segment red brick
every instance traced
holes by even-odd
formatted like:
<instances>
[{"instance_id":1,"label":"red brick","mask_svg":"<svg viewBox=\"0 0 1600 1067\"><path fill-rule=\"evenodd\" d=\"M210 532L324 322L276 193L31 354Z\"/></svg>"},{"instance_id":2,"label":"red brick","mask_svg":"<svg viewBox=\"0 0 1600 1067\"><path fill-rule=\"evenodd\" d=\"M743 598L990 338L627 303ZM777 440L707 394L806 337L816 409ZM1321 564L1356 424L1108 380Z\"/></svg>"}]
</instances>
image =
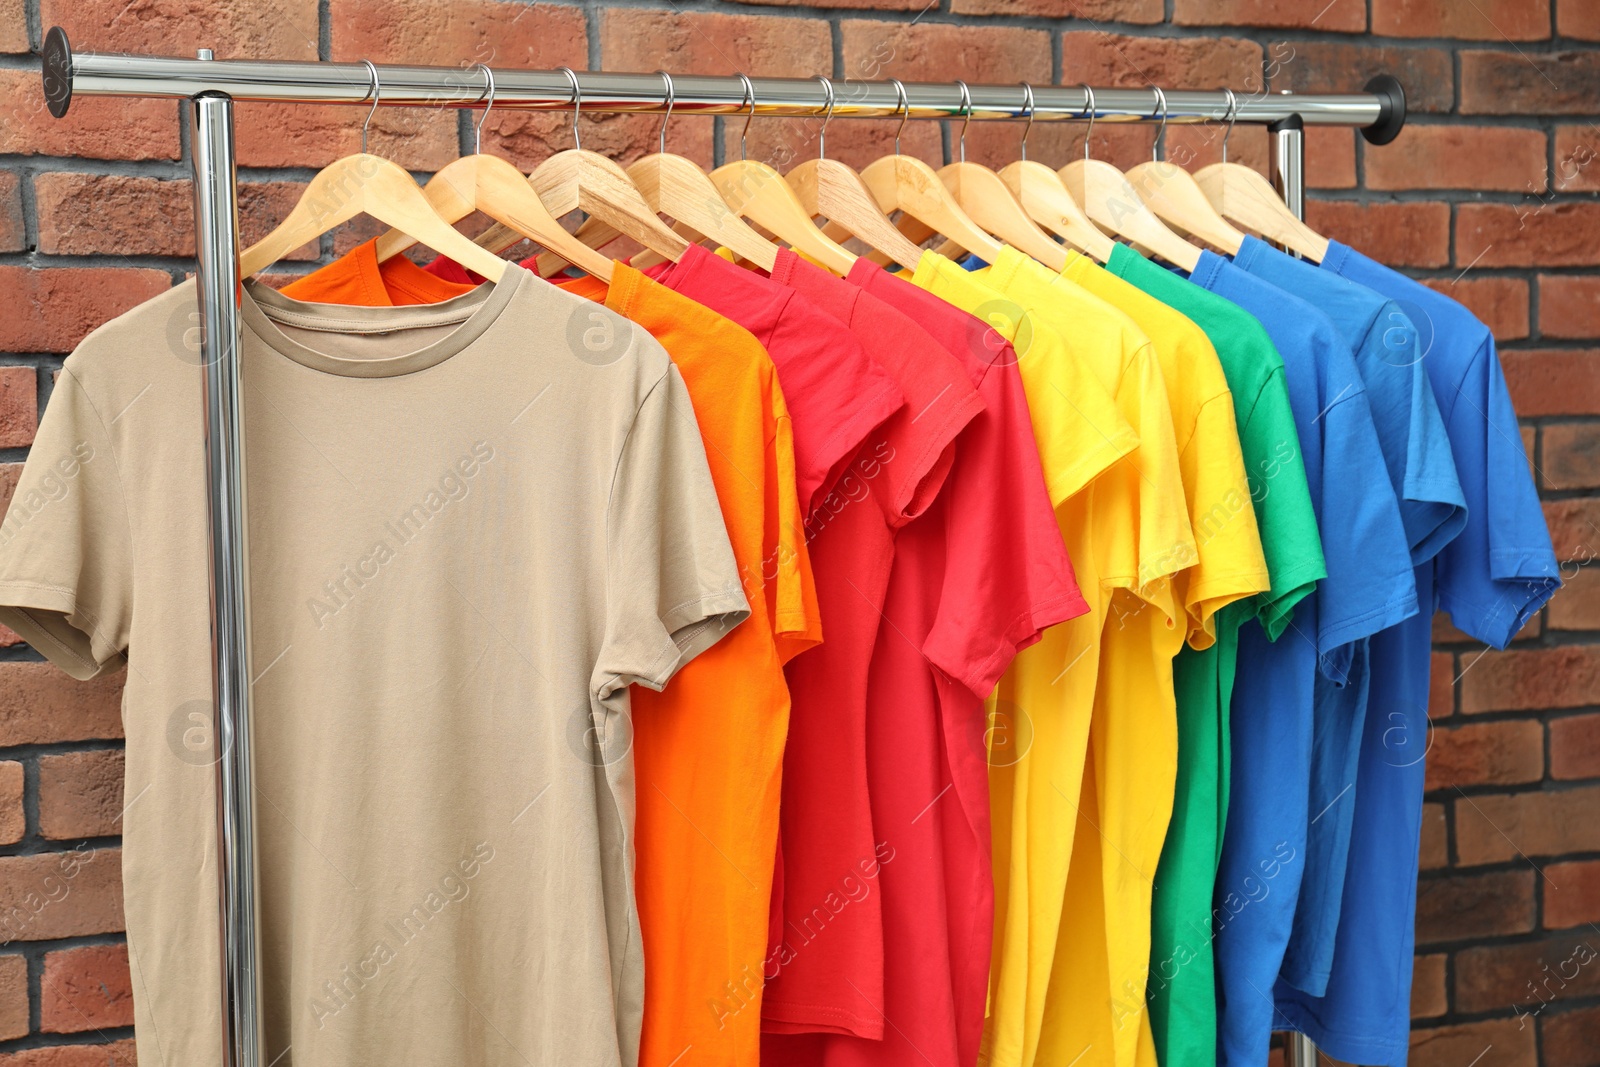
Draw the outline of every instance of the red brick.
<instances>
[{"instance_id":1,"label":"red brick","mask_svg":"<svg viewBox=\"0 0 1600 1067\"><path fill-rule=\"evenodd\" d=\"M74 156L97 159L179 159L178 109L171 100L81 97L73 99L67 116L56 120L45 107L41 80L37 70L9 69L0 71L0 153L30 155Z\"/></svg>"},{"instance_id":2,"label":"red brick","mask_svg":"<svg viewBox=\"0 0 1600 1067\"><path fill-rule=\"evenodd\" d=\"M950 11L955 14L988 15L1018 15L1139 24L1154 24L1162 22L1165 16L1162 0L952 0ZM870 6L866 0L823 0L812 6ZM921 10L926 0L913 0L904 7L908 10ZM899 0L886 0L869 4L876 7L898 6ZM754 0L763 3L799 3L805 0Z\"/></svg>"},{"instance_id":3,"label":"red brick","mask_svg":"<svg viewBox=\"0 0 1600 1067\"><path fill-rule=\"evenodd\" d=\"M85 1045L65 1045L44 1047L0 1055L0 1067L135 1067L135 1045L132 1038L113 1042Z\"/></svg>"},{"instance_id":4,"label":"red brick","mask_svg":"<svg viewBox=\"0 0 1600 1067\"><path fill-rule=\"evenodd\" d=\"M1416 956L1414 961L1411 1000L1411 1015L1413 1019L1443 1016L1448 1010L1446 992L1446 956L1440 954Z\"/></svg>"},{"instance_id":5,"label":"red brick","mask_svg":"<svg viewBox=\"0 0 1600 1067\"><path fill-rule=\"evenodd\" d=\"M1427 279L1423 284L1460 302L1491 329L1497 341L1521 340L1530 334L1529 285L1524 278L1477 276L1469 275L1461 278Z\"/></svg>"},{"instance_id":6,"label":"red brick","mask_svg":"<svg viewBox=\"0 0 1600 1067\"><path fill-rule=\"evenodd\" d=\"M6 4L4 11L0 11L0 52L15 54L28 52L30 48L27 20L26 6L20 3Z\"/></svg>"},{"instance_id":7,"label":"red brick","mask_svg":"<svg viewBox=\"0 0 1600 1067\"><path fill-rule=\"evenodd\" d=\"M1133 37L1089 31L1069 31L1061 34L1062 70L1069 72L1071 83L1086 82L1096 86L1143 87L1152 84L1164 86L1230 86L1241 92L1260 90L1264 54L1261 44L1237 38L1175 38ZM948 27L951 32L965 35L965 28Z\"/></svg>"},{"instance_id":8,"label":"red brick","mask_svg":"<svg viewBox=\"0 0 1600 1067\"><path fill-rule=\"evenodd\" d=\"M166 271L108 267L39 269L0 265L0 352L68 352L92 329L171 287L171 280Z\"/></svg>"},{"instance_id":9,"label":"red brick","mask_svg":"<svg viewBox=\"0 0 1600 1067\"><path fill-rule=\"evenodd\" d=\"M1600 203L1549 203L1531 202L1519 205L1479 203L1461 204L1457 216L1457 262L1463 266L1484 267L1503 266L1544 267L1600 264Z\"/></svg>"},{"instance_id":10,"label":"red brick","mask_svg":"<svg viewBox=\"0 0 1600 1067\"><path fill-rule=\"evenodd\" d=\"M1489 947L1472 947L1456 952L1454 972L1454 1007L1457 1012L1503 1011L1512 1006L1537 1008L1539 1003L1572 999L1600 993L1600 943L1593 931L1586 929L1547 936L1537 941ZM1516 1029L1517 1019L1501 1020ZM1531 1036L1533 1028L1525 1025L1524 1031ZM1483 1048L1481 1044L1467 1058Z\"/></svg>"},{"instance_id":11,"label":"red brick","mask_svg":"<svg viewBox=\"0 0 1600 1067\"><path fill-rule=\"evenodd\" d=\"M0 172L0 251L21 251L27 248L26 232L21 199L19 178L15 172Z\"/></svg>"},{"instance_id":12,"label":"red brick","mask_svg":"<svg viewBox=\"0 0 1600 1067\"><path fill-rule=\"evenodd\" d=\"M0 946L14 940L30 941L119 932L123 931L123 905L120 849L75 849L71 851L0 857Z\"/></svg>"},{"instance_id":13,"label":"red brick","mask_svg":"<svg viewBox=\"0 0 1600 1067\"><path fill-rule=\"evenodd\" d=\"M1543 427L1544 443L1540 465L1544 487L1565 490L1600 487L1600 425L1584 423L1580 424L1553 424Z\"/></svg>"},{"instance_id":14,"label":"red brick","mask_svg":"<svg viewBox=\"0 0 1600 1067\"><path fill-rule=\"evenodd\" d=\"M1546 136L1544 131L1512 128L1408 124L1391 145L1367 147L1365 158L1366 187L1375 190L1450 189L1543 192L1546 187Z\"/></svg>"},{"instance_id":15,"label":"red brick","mask_svg":"<svg viewBox=\"0 0 1600 1067\"><path fill-rule=\"evenodd\" d=\"M1423 880L1418 887L1416 907L1416 942L1422 944L1484 938L1532 931L1535 925L1534 888L1535 873L1531 870L1512 870L1477 874L1457 874Z\"/></svg>"},{"instance_id":16,"label":"red brick","mask_svg":"<svg viewBox=\"0 0 1600 1067\"><path fill-rule=\"evenodd\" d=\"M1429 705L1428 709L1430 721L1448 717L1454 713L1454 685L1456 669L1453 655L1449 653L1433 652L1430 656Z\"/></svg>"},{"instance_id":17,"label":"red brick","mask_svg":"<svg viewBox=\"0 0 1600 1067\"><path fill-rule=\"evenodd\" d=\"M1520 1027L1515 1019L1495 1019L1486 1021L1441 1027L1411 1030L1409 1067L1462 1067L1467 1064L1477 1067L1535 1067L1538 1061L1534 1026Z\"/></svg>"},{"instance_id":18,"label":"red brick","mask_svg":"<svg viewBox=\"0 0 1600 1067\"><path fill-rule=\"evenodd\" d=\"M14 844L22 839L26 831L26 817L23 804L24 784L24 769L21 763L14 761L0 761L0 845Z\"/></svg>"},{"instance_id":19,"label":"red brick","mask_svg":"<svg viewBox=\"0 0 1600 1067\"><path fill-rule=\"evenodd\" d=\"M800 6L860 10L901 11L921 11L922 0L815 0L750 0L751 3L777 7L789 7ZM957 0L953 10L959 13L984 14L1002 13L1007 14L1038 14L1036 7L1040 0L990 0L1000 11L966 10L961 0Z\"/></svg>"},{"instance_id":20,"label":"red brick","mask_svg":"<svg viewBox=\"0 0 1600 1067\"><path fill-rule=\"evenodd\" d=\"M1439 803L1425 803L1423 811L1419 859L1421 869L1426 870L1448 867L1448 827L1444 805Z\"/></svg>"},{"instance_id":21,"label":"red brick","mask_svg":"<svg viewBox=\"0 0 1600 1067\"><path fill-rule=\"evenodd\" d=\"M1461 709L1467 714L1499 710L1526 710L1580 706L1600 702L1600 646L1565 646L1557 648L1486 652L1464 671L1461 680Z\"/></svg>"},{"instance_id":22,"label":"red brick","mask_svg":"<svg viewBox=\"0 0 1600 1067\"><path fill-rule=\"evenodd\" d=\"M357 62L368 58L375 62L459 66L465 77L474 77L470 68L481 62L508 69L547 68L564 63L582 69L587 43L581 9L551 5L531 5L505 0L407 0L403 18L397 18L395 6L385 0L341 0L332 6L331 57L335 62Z\"/></svg>"},{"instance_id":23,"label":"red brick","mask_svg":"<svg viewBox=\"0 0 1600 1067\"><path fill-rule=\"evenodd\" d=\"M1600 275L1546 275L1539 275L1540 310L1539 315L1540 334L1545 337L1567 339L1600 337Z\"/></svg>"},{"instance_id":24,"label":"red brick","mask_svg":"<svg viewBox=\"0 0 1600 1067\"><path fill-rule=\"evenodd\" d=\"M1504 721L1435 729L1427 758L1426 787L1429 791L1449 787L1498 784L1507 785L1538 781L1542 777L1544 766L1543 729L1537 721Z\"/></svg>"},{"instance_id":25,"label":"red brick","mask_svg":"<svg viewBox=\"0 0 1600 1067\"><path fill-rule=\"evenodd\" d=\"M1547 1011L1541 1014L1539 1025L1544 1062L1567 1067L1594 1067L1600 1063L1600 1007L1589 1007L1566 1012Z\"/></svg>"},{"instance_id":26,"label":"red brick","mask_svg":"<svg viewBox=\"0 0 1600 1067\"><path fill-rule=\"evenodd\" d=\"M0 955L0 1040L9 1040L29 1034L29 1002L27 961L23 955L13 953Z\"/></svg>"},{"instance_id":27,"label":"red brick","mask_svg":"<svg viewBox=\"0 0 1600 1067\"><path fill-rule=\"evenodd\" d=\"M128 52L192 57L198 48L213 48L218 59L267 59L315 62L318 58L317 0L163 0L159 3L130 3L126 0L40 0L41 26L63 26L72 42L99 52Z\"/></svg>"},{"instance_id":28,"label":"red brick","mask_svg":"<svg viewBox=\"0 0 1600 1067\"><path fill-rule=\"evenodd\" d=\"M1460 75L1460 114L1480 114L1585 115L1593 113L1593 101L1600 92L1600 51L1529 52L1521 49L1501 51L1465 50L1459 53Z\"/></svg>"},{"instance_id":29,"label":"red brick","mask_svg":"<svg viewBox=\"0 0 1600 1067\"><path fill-rule=\"evenodd\" d=\"M1268 53L1275 65L1270 88L1302 93L1359 92L1374 75L1387 73L1396 76L1405 86L1408 108L1413 113L1450 112L1454 103L1454 72L1450 51L1436 48L1317 41L1273 42Z\"/></svg>"},{"instance_id":30,"label":"red brick","mask_svg":"<svg viewBox=\"0 0 1600 1067\"><path fill-rule=\"evenodd\" d=\"M240 167L320 167L360 150L362 124L367 112L347 105L288 105L243 102L236 106L236 153ZM380 108L372 119L368 149L408 169L427 172L437 170L461 154L454 112L425 108ZM547 113L542 117L554 127L560 120ZM490 116L489 126L493 126L507 110Z\"/></svg>"},{"instance_id":31,"label":"red brick","mask_svg":"<svg viewBox=\"0 0 1600 1067\"><path fill-rule=\"evenodd\" d=\"M93 750L41 756L39 760L39 832L44 838L64 840L116 835L121 832L124 790L124 757L121 749Z\"/></svg>"},{"instance_id":32,"label":"red brick","mask_svg":"<svg viewBox=\"0 0 1600 1067\"><path fill-rule=\"evenodd\" d=\"M1569 568L1563 573L1563 586L1550 601L1548 610L1551 628L1561 630L1600 630L1600 567Z\"/></svg>"},{"instance_id":33,"label":"red brick","mask_svg":"<svg viewBox=\"0 0 1600 1067\"><path fill-rule=\"evenodd\" d=\"M1317 189L1347 189L1356 187L1355 141L1359 134L1353 130L1334 127L1308 126L1305 131L1306 173L1308 186Z\"/></svg>"},{"instance_id":34,"label":"red brick","mask_svg":"<svg viewBox=\"0 0 1600 1067\"><path fill-rule=\"evenodd\" d=\"M1600 920L1600 860L1549 864L1544 869L1543 892L1544 897L1543 924L1546 929L1561 929L1590 924Z\"/></svg>"},{"instance_id":35,"label":"red brick","mask_svg":"<svg viewBox=\"0 0 1600 1067\"><path fill-rule=\"evenodd\" d=\"M73 173L48 173L35 178L40 252L67 255L91 254L193 256L193 197L191 181ZM238 186L241 236L245 246L264 236L292 210L304 188L297 182L244 182ZM292 259L314 259L318 250L312 244L285 257Z\"/></svg>"},{"instance_id":36,"label":"red brick","mask_svg":"<svg viewBox=\"0 0 1600 1067\"><path fill-rule=\"evenodd\" d=\"M1577 415L1600 414L1600 350L1520 350L1499 353L1503 369L1517 413L1524 418L1548 415Z\"/></svg>"},{"instance_id":37,"label":"red brick","mask_svg":"<svg viewBox=\"0 0 1600 1067\"><path fill-rule=\"evenodd\" d=\"M1556 22L1558 35L1593 41L1600 41L1600 9L1589 0L1556 0Z\"/></svg>"},{"instance_id":38,"label":"red brick","mask_svg":"<svg viewBox=\"0 0 1600 1067\"><path fill-rule=\"evenodd\" d=\"M1514 41L1542 40L1550 36L1549 0L1474 0L1466 4L1453 0L1372 0L1372 34L1393 37L1447 37L1473 40Z\"/></svg>"},{"instance_id":39,"label":"red brick","mask_svg":"<svg viewBox=\"0 0 1600 1067\"><path fill-rule=\"evenodd\" d=\"M1600 130L1588 125L1561 125L1556 128L1553 186L1559 191L1575 192L1600 190Z\"/></svg>"},{"instance_id":40,"label":"red brick","mask_svg":"<svg viewBox=\"0 0 1600 1067\"><path fill-rule=\"evenodd\" d=\"M0 662L0 747L77 740L121 738L123 734L120 711L120 693L125 678L122 672L80 683L49 664L30 662Z\"/></svg>"},{"instance_id":41,"label":"red brick","mask_svg":"<svg viewBox=\"0 0 1600 1067\"><path fill-rule=\"evenodd\" d=\"M33 441L38 419L36 374L32 367L0 367L0 447L19 447L28 445Z\"/></svg>"},{"instance_id":42,"label":"red brick","mask_svg":"<svg viewBox=\"0 0 1600 1067\"><path fill-rule=\"evenodd\" d=\"M133 1025L133 997L126 944L85 946L46 954L41 984L41 1031L48 1033L75 1033L87 1030Z\"/></svg>"},{"instance_id":43,"label":"red brick","mask_svg":"<svg viewBox=\"0 0 1600 1067\"><path fill-rule=\"evenodd\" d=\"M1364 204L1348 201L1309 200L1306 205L1308 225L1321 233L1337 236L1339 240L1390 266L1399 267L1441 267L1449 262L1449 204L1433 202L1380 203Z\"/></svg>"},{"instance_id":44,"label":"red brick","mask_svg":"<svg viewBox=\"0 0 1600 1067\"><path fill-rule=\"evenodd\" d=\"M1544 502L1543 507L1553 546L1558 559L1564 562L1588 563L1600 557L1600 498L1589 497Z\"/></svg>"},{"instance_id":45,"label":"red brick","mask_svg":"<svg viewBox=\"0 0 1600 1067\"><path fill-rule=\"evenodd\" d=\"M1550 749L1551 777L1558 779L1575 779L1600 777L1600 715L1579 715L1551 720L1550 726Z\"/></svg>"},{"instance_id":46,"label":"red brick","mask_svg":"<svg viewBox=\"0 0 1600 1067\"><path fill-rule=\"evenodd\" d=\"M1584 786L1557 791L1541 791L1459 798L1453 801L1455 845L1458 865L1468 866L1507 861L1523 857L1556 856L1571 852L1600 850L1600 819L1595 819L1596 805L1600 803L1600 786Z\"/></svg>"},{"instance_id":47,"label":"red brick","mask_svg":"<svg viewBox=\"0 0 1600 1067\"><path fill-rule=\"evenodd\" d=\"M1207 26L1235 26L1251 28L1303 28L1329 32L1363 32L1367 22L1365 5L1358 0L1335 0L1325 5L1304 3L1299 0L1176 0L1172 21L1178 25Z\"/></svg>"}]
</instances>

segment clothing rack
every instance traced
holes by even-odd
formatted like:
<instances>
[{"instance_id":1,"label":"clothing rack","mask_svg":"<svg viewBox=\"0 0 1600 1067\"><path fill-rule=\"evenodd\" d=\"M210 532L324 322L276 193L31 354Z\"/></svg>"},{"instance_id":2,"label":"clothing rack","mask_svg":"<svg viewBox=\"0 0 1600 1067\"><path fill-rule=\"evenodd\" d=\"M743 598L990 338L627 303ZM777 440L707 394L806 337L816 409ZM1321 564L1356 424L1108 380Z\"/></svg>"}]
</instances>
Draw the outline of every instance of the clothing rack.
<instances>
[{"instance_id":1,"label":"clothing rack","mask_svg":"<svg viewBox=\"0 0 1600 1067\"><path fill-rule=\"evenodd\" d=\"M104 53L73 53L64 30L55 26L45 36L41 70L47 107L58 118L66 114L75 95L189 99L190 107L208 502L220 928L222 951L223 1067L267 1067L261 1036L250 713L251 681L242 399L238 360L240 282L233 102L330 103L469 109L487 106L486 80L476 64L458 68L215 59L208 48L192 59ZM1395 77L1379 74L1358 94L1309 95L1115 88L937 84L842 80L837 87L812 80L673 75L674 114L927 119L1213 123L1268 125L1274 181L1293 213L1304 215L1304 125L1355 126L1375 145L1394 140L1406 120L1405 94ZM604 112L660 113L668 110L659 74L587 72L570 79L565 71L493 70L492 107L564 111ZM1288 1067L1316 1067L1316 1049L1298 1033L1289 1041Z\"/></svg>"}]
</instances>

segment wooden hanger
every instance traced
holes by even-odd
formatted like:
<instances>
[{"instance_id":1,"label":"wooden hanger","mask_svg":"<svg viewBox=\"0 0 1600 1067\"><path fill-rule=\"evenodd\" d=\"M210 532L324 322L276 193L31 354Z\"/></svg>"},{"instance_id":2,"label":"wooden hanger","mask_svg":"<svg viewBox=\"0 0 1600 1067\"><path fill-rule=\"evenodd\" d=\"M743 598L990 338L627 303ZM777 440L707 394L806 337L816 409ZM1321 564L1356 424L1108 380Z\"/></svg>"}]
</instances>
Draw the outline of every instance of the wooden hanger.
<instances>
[{"instance_id":1,"label":"wooden hanger","mask_svg":"<svg viewBox=\"0 0 1600 1067\"><path fill-rule=\"evenodd\" d=\"M315 175L289 215L267 235L244 251L240 258L241 277L254 275L289 253L357 215L366 214L401 230L491 281L500 281L508 265L504 260L474 244L437 213L411 175L395 163L366 152L367 128L380 100L377 68L365 60L373 78L373 107L362 130L362 151L335 161Z\"/></svg>"},{"instance_id":2,"label":"wooden hanger","mask_svg":"<svg viewBox=\"0 0 1600 1067\"><path fill-rule=\"evenodd\" d=\"M1108 262L1115 242L1092 224L1068 192L1054 171L1044 165L1027 159L1026 144L1033 120L1033 92L1029 83L1024 82L1029 114L1021 144L1021 159L1001 169L998 175L1031 219L1043 228L1058 235L1102 264Z\"/></svg>"},{"instance_id":3,"label":"wooden hanger","mask_svg":"<svg viewBox=\"0 0 1600 1067\"><path fill-rule=\"evenodd\" d=\"M568 67L558 67L572 83L574 148L555 154L538 166L527 179L551 215L559 217L578 209L599 217L622 234L663 257L676 261L687 248L686 240L663 223L619 165L595 152L581 149L578 126L582 94L576 74ZM515 244L521 237L507 226L495 225L477 238L477 243L496 252Z\"/></svg>"},{"instance_id":4,"label":"wooden hanger","mask_svg":"<svg viewBox=\"0 0 1600 1067\"><path fill-rule=\"evenodd\" d=\"M993 170L981 164L967 161L965 155L965 136L971 113L970 90L965 82L958 80L965 116L959 137L959 160L940 169L937 173L962 209L984 230L1058 273L1067 263L1066 251L1031 219L1011 191Z\"/></svg>"},{"instance_id":5,"label":"wooden hanger","mask_svg":"<svg viewBox=\"0 0 1600 1067\"><path fill-rule=\"evenodd\" d=\"M827 94L827 109L819 135L818 158L803 162L790 171L786 179L805 209L814 216L822 216L903 267L915 268L923 250L905 238L889 221L855 171L840 161L827 159L825 155L825 134L835 106L835 96L831 80L819 76Z\"/></svg>"},{"instance_id":6,"label":"wooden hanger","mask_svg":"<svg viewBox=\"0 0 1600 1067\"><path fill-rule=\"evenodd\" d=\"M731 210L785 241L795 252L803 254L838 275L847 274L858 257L823 233L794 190L773 167L746 158L746 134L756 109L753 84L745 74L739 72L750 107L740 139L741 158L713 170L709 177Z\"/></svg>"},{"instance_id":7,"label":"wooden hanger","mask_svg":"<svg viewBox=\"0 0 1600 1067\"><path fill-rule=\"evenodd\" d=\"M481 153L481 130L493 105L495 91L492 72L488 66L480 64L487 81L486 105L475 131L475 153L453 161L437 172L423 188L423 194L442 219L453 224L478 209L522 236L528 238L608 282L612 274L612 261L576 239L552 216L519 170L504 159ZM376 241L376 255L380 263L416 244L415 239L399 229L391 229Z\"/></svg>"},{"instance_id":8,"label":"wooden hanger","mask_svg":"<svg viewBox=\"0 0 1600 1067\"><path fill-rule=\"evenodd\" d=\"M900 154L898 129L894 154L876 160L861 172L862 179L885 216L897 210L912 217L961 248L991 263L997 258L1003 245L973 221L956 201L936 172L921 160ZM896 87L902 106L902 130L909 115L909 102L903 84L897 79L889 79Z\"/></svg>"},{"instance_id":9,"label":"wooden hanger","mask_svg":"<svg viewBox=\"0 0 1600 1067\"><path fill-rule=\"evenodd\" d=\"M1108 163L1089 158L1090 138L1097 113L1092 87L1083 85L1087 98L1086 112L1090 127L1086 133L1084 159L1071 162L1057 172L1062 183L1094 224L1121 236L1187 271L1192 271L1198 264L1200 249L1174 234L1143 202L1122 173Z\"/></svg>"},{"instance_id":10,"label":"wooden hanger","mask_svg":"<svg viewBox=\"0 0 1600 1067\"><path fill-rule=\"evenodd\" d=\"M1222 162L1202 168L1195 176L1196 183L1208 200L1220 214L1286 249L1315 262L1321 262L1329 247L1328 239L1312 230L1293 214L1269 182L1254 170L1239 164L1227 163L1227 146L1237 113L1237 98L1231 89L1226 89L1229 99L1228 127L1224 137Z\"/></svg>"},{"instance_id":11,"label":"wooden hanger","mask_svg":"<svg viewBox=\"0 0 1600 1067\"><path fill-rule=\"evenodd\" d=\"M769 271L775 266L778 247L751 227L729 208L715 186L699 166L681 155L665 153L665 134L676 96L670 73L656 71L664 80L666 112L658 132L658 152L642 158L625 168L627 174L653 209L674 219L676 232L693 240L709 239L731 250L735 255ZM619 235L617 230L594 217L578 228L577 237L595 247L603 247ZM633 259L634 266L647 267L660 258L647 252Z\"/></svg>"},{"instance_id":12,"label":"wooden hanger","mask_svg":"<svg viewBox=\"0 0 1600 1067\"><path fill-rule=\"evenodd\" d=\"M1232 255L1240 251L1245 235L1222 217L1189 173L1177 165L1160 159L1159 151L1153 151L1153 161L1135 166L1126 173L1127 180L1146 206L1163 221L1208 244ZM1156 140L1157 147L1162 145L1166 128L1168 112L1164 91L1154 86L1159 101L1161 124Z\"/></svg>"}]
</instances>

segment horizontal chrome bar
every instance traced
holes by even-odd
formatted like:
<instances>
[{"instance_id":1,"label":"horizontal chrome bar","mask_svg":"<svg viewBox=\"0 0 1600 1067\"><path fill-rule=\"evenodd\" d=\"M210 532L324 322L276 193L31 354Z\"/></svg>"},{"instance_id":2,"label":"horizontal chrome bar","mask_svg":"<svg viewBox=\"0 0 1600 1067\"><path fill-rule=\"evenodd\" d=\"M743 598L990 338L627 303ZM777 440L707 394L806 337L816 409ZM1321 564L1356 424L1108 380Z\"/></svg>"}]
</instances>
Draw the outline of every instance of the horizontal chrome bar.
<instances>
[{"instance_id":1,"label":"horizontal chrome bar","mask_svg":"<svg viewBox=\"0 0 1600 1067\"><path fill-rule=\"evenodd\" d=\"M223 93L238 101L371 104L374 84L366 64L168 58L106 53L71 54L64 35L52 29L45 52L45 79L53 110L63 115L72 94L186 98L205 93ZM1237 91L1236 121L1249 124L1272 123L1297 113L1307 125L1370 126L1385 118L1392 104L1383 93L1307 95ZM843 80L834 83L834 117L890 117L907 108L912 119L940 119L963 115L963 95L954 83L905 83L905 105L892 82ZM475 108L484 104L486 79L477 67L378 66L379 100L383 106ZM1039 121L1085 119L1091 95L1099 121L1158 121L1162 114L1155 89L1035 86L1033 112ZM590 72L578 74L583 112L659 112L665 109L662 79L658 74ZM572 84L562 71L494 69L494 107L557 111L572 108ZM751 109L742 81L736 76L673 75L674 114L742 114ZM828 93L817 79L753 78L754 112L761 116L820 117L827 109ZM1230 96L1224 91L1166 90L1166 119L1172 123L1223 122L1229 116ZM1018 85L970 85L971 117L977 121L1028 117L1025 90Z\"/></svg>"}]
</instances>

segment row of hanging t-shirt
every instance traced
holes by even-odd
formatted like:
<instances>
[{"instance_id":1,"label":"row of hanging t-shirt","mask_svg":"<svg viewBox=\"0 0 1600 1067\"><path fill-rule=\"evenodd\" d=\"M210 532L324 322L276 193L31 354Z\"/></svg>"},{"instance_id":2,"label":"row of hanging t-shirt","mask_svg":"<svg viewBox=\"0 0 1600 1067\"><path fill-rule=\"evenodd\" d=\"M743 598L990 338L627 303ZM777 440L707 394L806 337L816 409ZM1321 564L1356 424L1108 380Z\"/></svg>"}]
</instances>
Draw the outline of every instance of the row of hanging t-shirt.
<instances>
[{"instance_id":1,"label":"row of hanging t-shirt","mask_svg":"<svg viewBox=\"0 0 1600 1067\"><path fill-rule=\"evenodd\" d=\"M451 261L378 260L372 242L277 292L248 282L243 303L267 1051L307 1064L399 1062L1153 1067L1260 1067L1273 1029L1297 1029L1346 1062L1404 1063L1428 704L1430 617L1441 606L1469 635L1502 646L1560 582L1490 333L1459 304L1336 243L1317 267L1253 240L1182 275L1119 245L1105 267L1073 252L1059 275L1008 247L993 265L926 254L901 276L862 260L842 279L784 250L770 276L693 245L678 263L547 283L519 268L484 286ZM195 360L169 358L194 309L184 285L99 330L69 359L20 485L0 563L1 618L81 677L128 662L129 793L147 781L157 798L128 816L128 926L141 1052L205 1048L215 943L192 929L208 776L182 740L202 695L203 635L192 576L205 526L197 458Z\"/></svg>"}]
</instances>

